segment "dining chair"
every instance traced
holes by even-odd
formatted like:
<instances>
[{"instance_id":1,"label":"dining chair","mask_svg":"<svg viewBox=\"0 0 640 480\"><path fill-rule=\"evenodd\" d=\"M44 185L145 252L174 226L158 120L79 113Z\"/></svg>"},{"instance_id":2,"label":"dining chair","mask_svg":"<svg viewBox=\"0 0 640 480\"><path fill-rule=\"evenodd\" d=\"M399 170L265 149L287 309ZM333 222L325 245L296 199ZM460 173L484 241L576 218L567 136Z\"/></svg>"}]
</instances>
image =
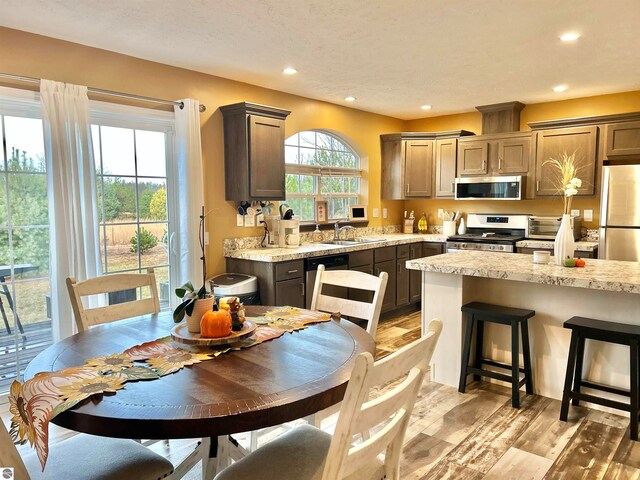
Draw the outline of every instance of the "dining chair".
<instances>
[{"instance_id":1,"label":"dining chair","mask_svg":"<svg viewBox=\"0 0 640 480\"><path fill-rule=\"evenodd\" d=\"M311 425L303 425L293 429L223 470L216 476L214 480L239 480L259 478L263 480L337 480L342 479L357 480L400 480L400 462L403 443L409 419L442 328L442 323L438 319L430 321L426 335L376 363L369 352L358 355L349 381L336 426L335 433L331 435ZM353 441L364 430L371 432L368 439ZM370 399L371 390L381 388L380 396Z\"/></svg>"},{"instance_id":2,"label":"dining chair","mask_svg":"<svg viewBox=\"0 0 640 480\"><path fill-rule=\"evenodd\" d=\"M67 278L67 286L77 326L79 332L85 331L91 326L123 319L145 314L158 313L160 309L157 287L153 268L149 268L146 273L126 273L105 275L78 282L72 277ZM106 294L126 290L139 288L142 287L150 287L151 296L143 299L88 309L83 306L82 297L94 295Z\"/></svg>"},{"instance_id":3,"label":"dining chair","mask_svg":"<svg viewBox=\"0 0 640 480\"><path fill-rule=\"evenodd\" d=\"M324 265L319 265L312 297L310 309L331 313L339 312L344 316L367 320L367 332L375 339L384 296L389 275L384 271L377 276L355 270L326 270ZM371 302L346 298L330 292L326 293L325 286L342 287L343 292L347 289L355 289L373 293L373 298Z\"/></svg>"},{"instance_id":4,"label":"dining chair","mask_svg":"<svg viewBox=\"0 0 640 480\"><path fill-rule=\"evenodd\" d=\"M37 455L33 453L21 457L4 424L0 421L0 470L7 468L14 468L13 477L5 475L1 478L14 478L18 480L35 480L54 479L77 480L145 480L174 479L172 463L160 455L131 440L106 438L83 434L76 435L68 439L50 446L44 473Z\"/></svg>"}]
</instances>

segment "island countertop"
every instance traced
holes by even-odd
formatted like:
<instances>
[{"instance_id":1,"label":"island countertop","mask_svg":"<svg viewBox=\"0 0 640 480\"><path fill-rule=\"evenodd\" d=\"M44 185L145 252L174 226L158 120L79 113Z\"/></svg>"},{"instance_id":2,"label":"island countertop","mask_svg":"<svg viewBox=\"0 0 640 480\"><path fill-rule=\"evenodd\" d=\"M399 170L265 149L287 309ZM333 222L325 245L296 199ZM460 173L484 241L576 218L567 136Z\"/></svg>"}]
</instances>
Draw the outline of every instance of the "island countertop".
<instances>
[{"instance_id":1,"label":"island countertop","mask_svg":"<svg viewBox=\"0 0 640 480\"><path fill-rule=\"evenodd\" d=\"M551 285L640 294L640 263L607 260L587 259L585 268L570 268L558 266L554 264L533 264L532 255L509 253L493 253L470 251L459 251L405 262L408 269L462 275Z\"/></svg>"}]
</instances>

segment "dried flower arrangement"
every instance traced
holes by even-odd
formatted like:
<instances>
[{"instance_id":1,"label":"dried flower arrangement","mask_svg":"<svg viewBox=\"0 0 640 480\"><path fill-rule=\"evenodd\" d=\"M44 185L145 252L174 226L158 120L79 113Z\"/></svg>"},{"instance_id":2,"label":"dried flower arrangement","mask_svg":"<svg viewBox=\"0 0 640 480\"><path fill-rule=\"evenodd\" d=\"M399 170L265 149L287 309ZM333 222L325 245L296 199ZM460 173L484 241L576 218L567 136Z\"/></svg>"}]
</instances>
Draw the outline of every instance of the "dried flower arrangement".
<instances>
[{"instance_id":1,"label":"dried flower arrangement","mask_svg":"<svg viewBox=\"0 0 640 480\"><path fill-rule=\"evenodd\" d=\"M558 183L558 189L563 197L564 203L563 214L569 215L571 211L571 205L573 197L579 192L576 190L582 186L582 181L577 176L579 168L576 164L576 155L577 151L574 151L570 156L565 152L560 155L559 158L550 158L543 163L543 165L550 164L559 170L560 175L560 179Z\"/></svg>"}]
</instances>

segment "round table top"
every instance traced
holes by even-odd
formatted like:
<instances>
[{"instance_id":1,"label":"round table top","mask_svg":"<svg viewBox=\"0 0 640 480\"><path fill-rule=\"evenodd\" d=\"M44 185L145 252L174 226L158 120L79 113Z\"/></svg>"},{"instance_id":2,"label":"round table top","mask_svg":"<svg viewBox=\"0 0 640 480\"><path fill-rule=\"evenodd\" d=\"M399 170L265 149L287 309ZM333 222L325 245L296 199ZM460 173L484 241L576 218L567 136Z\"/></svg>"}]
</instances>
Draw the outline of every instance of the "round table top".
<instances>
[{"instance_id":1,"label":"round table top","mask_svg":"<svg viewBox=\"0 0 640 480\"><path fill-rule=\"evenodd\" d=\"M365 330L346 320L330 320L246 349L230 352L151 381L128 382L125 388L114 394L96 395L51 420L60 426L81 432L110 437L159 439L216 436L259 429L307 416L341 401L357 355L365 351L375 354L375 342ZM174 325L170 311L154 315L147 315L95 327L50 346L30 362L24 375L26 381L40 371L52 371L83 365L87 359L102 355L121 352L135 345L167 336ZM260 315L271 307L246 306L247 316Z\"/></svg>"}]
</instances>

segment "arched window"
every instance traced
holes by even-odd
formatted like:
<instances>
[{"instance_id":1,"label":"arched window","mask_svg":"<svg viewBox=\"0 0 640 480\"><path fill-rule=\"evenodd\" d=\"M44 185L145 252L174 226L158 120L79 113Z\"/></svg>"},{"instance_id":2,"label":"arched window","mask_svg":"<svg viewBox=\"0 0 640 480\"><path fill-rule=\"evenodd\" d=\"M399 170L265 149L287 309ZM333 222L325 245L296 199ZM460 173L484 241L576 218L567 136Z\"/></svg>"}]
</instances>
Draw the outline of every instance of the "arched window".
<instances>
[{"instance_id":1,"label":"arched window","mask_svg":"<svg viewBox=\"0 0 640 480\"><path fill-rule=\"evenodd\" d=\"M326 200L328 204L328 220L346 219L349 214L349 206L359 204L360 182L361 172L360 167L360 159L353 149L342 140L334 135L323 131L302 131L285 140L286 183L287 201L301 221L311 222L315 221L315 201Z\"/></svg>"}]
</instances>

